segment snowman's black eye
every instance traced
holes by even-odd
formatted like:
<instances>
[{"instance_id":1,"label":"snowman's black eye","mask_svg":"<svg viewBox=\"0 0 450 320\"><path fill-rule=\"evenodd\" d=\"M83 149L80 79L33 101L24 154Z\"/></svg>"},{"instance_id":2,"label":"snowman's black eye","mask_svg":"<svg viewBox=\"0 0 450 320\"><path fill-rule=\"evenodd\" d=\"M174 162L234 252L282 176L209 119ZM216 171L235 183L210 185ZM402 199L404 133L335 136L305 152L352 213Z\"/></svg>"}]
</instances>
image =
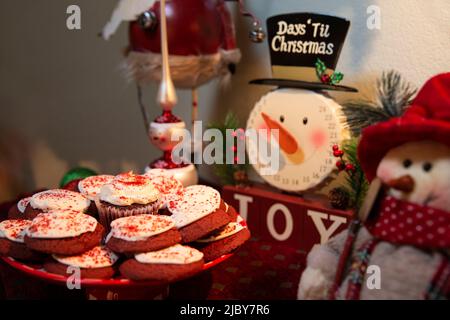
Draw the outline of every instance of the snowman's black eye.
<instances>
[{"instance_id":1,"label":"snowman's black eye","mask_svg":"<svg viewBox=\"0 0 450 320\"><path fill-rule=\"evenodd\" d=\"M309 118L305 117L303 119L303 123L305 126L308 122L308 119Z\"/></svg>"},{"instance_id":2,"label":"snowman's black eye","mask_svg":"<svg viewBox=\"0 0 450 320\"><path fill-rule=\"evenodd\" d=\"M427 162L423 164L423 169L425 172L429 172L432 168L432 164L428 162Z\"/></svg>"},{"instance_id":3,"label":"snowman's black eye","mask_svg":"<svg viewBox=\"0 0 450 320\"><path fill-rule=\"evenodd\" d=\"M403 162L403 164L404 168L408 168L412 165L412 161L409 159L405 159Z\"/></svg>"},{"instance_id":4,"label":"snowman's black eye","mask_svg":"<svg viewBox=\"0 0 450 320\"><path fill-rule=\"evenodd\" d=\"M283 123L285 119L283 115L281 115L279 119L281 120L279 121Z\"/></svg>"}]
</instances>

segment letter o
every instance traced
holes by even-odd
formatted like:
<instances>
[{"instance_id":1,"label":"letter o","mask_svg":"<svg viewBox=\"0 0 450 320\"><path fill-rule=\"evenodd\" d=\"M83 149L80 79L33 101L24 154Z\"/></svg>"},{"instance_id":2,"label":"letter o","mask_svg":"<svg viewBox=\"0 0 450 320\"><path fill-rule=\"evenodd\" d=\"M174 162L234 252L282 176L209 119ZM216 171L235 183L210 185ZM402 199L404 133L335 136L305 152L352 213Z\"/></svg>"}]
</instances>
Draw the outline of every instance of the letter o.
<instances>
[{"instance_id":1,"label":"letter o","mask_svg":"<svg viewBox=\"0 0 450 320\"><path fill-rule=\"evenodd\" d=\"M293 221L292 216L289 210L284 204L276 203L269 208L266 220L268 230L272 237L279 241L284 241L288 239L291 235L293 230ZM275 228L274 223L274 216L277 211L281 211L284 216L286 224L284 231L282 233L278 233Z\"/></svg>"}]
</instances>

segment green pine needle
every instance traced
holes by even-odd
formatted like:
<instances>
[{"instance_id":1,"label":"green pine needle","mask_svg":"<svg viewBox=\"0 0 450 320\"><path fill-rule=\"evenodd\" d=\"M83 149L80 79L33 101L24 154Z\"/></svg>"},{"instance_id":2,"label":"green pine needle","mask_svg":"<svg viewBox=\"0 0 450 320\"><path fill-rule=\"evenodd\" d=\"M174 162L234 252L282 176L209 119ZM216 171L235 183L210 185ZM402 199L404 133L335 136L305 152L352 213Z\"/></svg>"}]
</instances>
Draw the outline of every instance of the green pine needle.
<instances>
[{"instance_id":1,"label":"green pine needle","mask_svg":"<svg viewBox=\"0 0 450 320\"><path fill-rule=\"evenodd\" d=\"M343 104L343 111L347 119L347 122L354 136L360 135L362 129L378 122L385 121L389 119L389 114L383 109L379 107L373 103L365 101L351 101Z\"/></svg>"},{"instance_id":2,"label":"green pine needle","mask_svg":"<svg viewBox=\"0 0 450 320\"><path fill-rule=\"evenodd\" d=\"M343 104L343 112L347 118L347 122L352 132L356 136L360 134L362 129L366 127L382 121L385 121L393 117L401 116L410 104L412 99L416 92L412 85L405 81L398 72L394 71L383 72L381 77L377 82L377 97L376 101L370 101L362 100L350 101Z\"/></svg>"},{"instance_id":3,"label":"green pine needle","mask_svg":"<svg viewBox=\"0 0 450 320\"><path fill-rule=\"evenodd\" d=\"M246 156L246 160L244 164L226 164L226 156L227 152L226 147L226 130L229 129L235 130L241 127L239 121L237 117L233 112L228 112L223 123L213 123L207 126L209 129L212 128L220 130L224 138L224 142L222 154L223 160L223 164L213 164L213 170L214 174L220 179L223 184L236 184L234 177L234 173L238 171L248 171L249 167L248 159Z\"/></svg>"},{"instance_id":4,"label":"green pine needle","mask_svg":"<svg viewBox=\"0 0 450 320\"><path fill-rule=\"evenodd\" d=\"M377 81L378 104L392 117L396 117L401 116L406 108L410 103L417 90L409 83L403 80L400 74L394 71L383 72L381 79Z\"/></svg>"},{"instance_id":5,"label":"green pine needle","mask_svg":"<svg viewBox=\"0 0 450 320\"><path fill-rule=\"evenodd\" d=\"M350 199L350 206L358 211L361 206L368 189L369 184L366 178L358 160L357 151L358 147L359 139L353 138L346 141L343 146L343 150L345 154L346 161L354 165L355 169L353 173L348 173L345 178L345 183L342 187L346 189L349 195Z\"/></svg>"}]
</instances>

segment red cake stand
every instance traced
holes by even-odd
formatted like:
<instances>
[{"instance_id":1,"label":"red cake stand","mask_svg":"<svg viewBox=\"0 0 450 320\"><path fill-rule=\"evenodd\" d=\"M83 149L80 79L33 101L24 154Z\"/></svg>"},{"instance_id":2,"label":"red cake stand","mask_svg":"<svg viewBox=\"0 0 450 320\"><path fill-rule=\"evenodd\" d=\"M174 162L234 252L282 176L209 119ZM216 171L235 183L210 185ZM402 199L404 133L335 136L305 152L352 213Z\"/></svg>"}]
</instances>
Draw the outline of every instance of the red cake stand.
<instances>
[{"instance_id":1,"label":"red cake stand","mask_svg":"<svg viewBox=\"0 0 450 320\"><path fill-rule=\"evenodd\" d=\"M79 280L80 288L85 290L88 299L101 300L142 299L148 300L163 299L167 297L170 283L163 283L156 281L135 281L121 277L109 279L83 279ZM16 260L10 257L2 257L1 259L9 266L34 278L60 285L65 286L74 281L68 277L47 272L38 264L27 264ZM234 254L227 254L205 264L201 272L205 271L212 268L231 257Z\"/></svg>"},{"instance_id":2,"label":"red cake stand","mask_svg":"<svg viewBox=\"0 0 450 320\"><path fill-rule=\"evenodd\" d=\"M164 283L156 281L135 281L122 277L116 277L111 279L80 279L78 288L85 289L86 295L88 299L97 300L118 300L133 299L150 300L163 299L168 296L170 283ZM32 278L41 280L47 282L57 284L69 288L69 285L74 286L74 279L70 276L66 276L50 273L43 269L41 264L24 263L16 260L10 257L1 257L4 263L17 270L27 275ZM212 268L230 258L234 254L230 253L222 256L212 261L205 263L202 269L198 274ZM243 226L247 226L246 220L239 221ZM191 274L189 277L196 276ZM176 281L184 280L183 278Z\"/></svg>"}]
</instances>

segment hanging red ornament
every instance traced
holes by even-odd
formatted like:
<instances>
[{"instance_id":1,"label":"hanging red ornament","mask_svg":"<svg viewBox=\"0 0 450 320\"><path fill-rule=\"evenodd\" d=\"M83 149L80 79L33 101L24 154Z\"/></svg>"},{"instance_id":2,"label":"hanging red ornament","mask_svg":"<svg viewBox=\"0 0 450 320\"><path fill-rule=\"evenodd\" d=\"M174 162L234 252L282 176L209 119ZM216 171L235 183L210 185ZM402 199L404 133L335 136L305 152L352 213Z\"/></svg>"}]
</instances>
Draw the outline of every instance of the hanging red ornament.
<instances>
[{"instance_id":1,"label":"hanging red ornament","mask_svg":"<svg viewBox=\"0 0 450 320\"><path fill-rule=\"evenodd\" d=\"M170 65L174 86L180 88L196 88L216 77L227 80L234 70L241 57L240 51L237 47L235 32L235 27L225 0L172 0L165 3L167 14L167 36L170 60ZM102 31L102 36L108 40L115 32L122 21L130 21L129 28L129 48L127 52L126 67L128 75L141 85L150 82L159 82L161 77L161 29L160 0L120 0L111 18ZM252 19L254 27L250 39L255 42L261 42L265 36L258 19L244 8L243 1L239 0L241 14Z\"/></svg>"}]
</instances>

